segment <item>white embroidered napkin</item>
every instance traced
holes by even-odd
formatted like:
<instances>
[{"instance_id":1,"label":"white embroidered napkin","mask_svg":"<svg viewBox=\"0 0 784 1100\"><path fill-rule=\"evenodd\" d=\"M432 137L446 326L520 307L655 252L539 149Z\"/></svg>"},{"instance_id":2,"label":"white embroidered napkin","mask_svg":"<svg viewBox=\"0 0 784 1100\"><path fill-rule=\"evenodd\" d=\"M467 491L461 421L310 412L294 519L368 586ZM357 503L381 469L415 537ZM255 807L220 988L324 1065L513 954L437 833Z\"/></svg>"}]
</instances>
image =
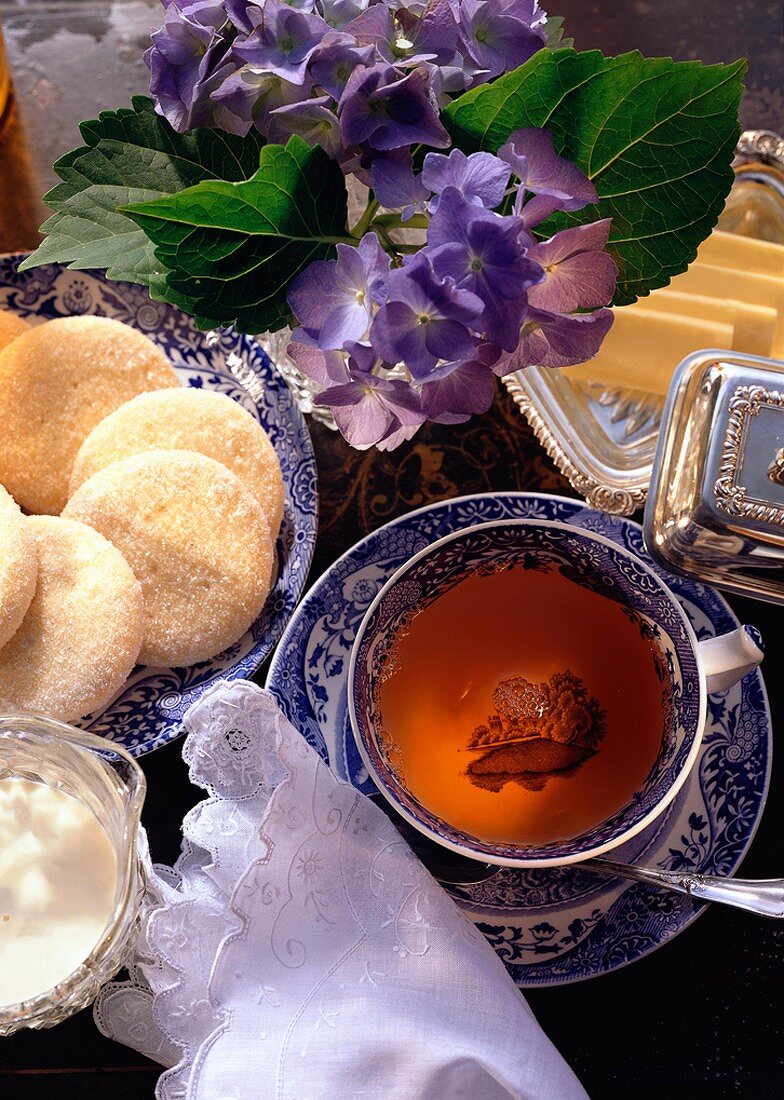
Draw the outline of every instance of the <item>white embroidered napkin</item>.
<instances>
[{"instance_id":1,"label":"white embroidered napkin","mask_svg":"<svg viewBox=\"0 0 784 1100\"><path fill-rule=\"evenodd\" d=\"M155 1090L159 1100L330 1100L372 1097L388 1100L576 1100L587 1095L538 1025L495 953L415 857L386 815L368 799L338 780L282 715L273 697L247 681L217 684L187 713L184 754L193 780L211 795L185 818L183 852L174 869L148 867L149 887L130 981L106 986L94 1009L100 1030L169 1066Z\"/></svg>"}]
</instances>

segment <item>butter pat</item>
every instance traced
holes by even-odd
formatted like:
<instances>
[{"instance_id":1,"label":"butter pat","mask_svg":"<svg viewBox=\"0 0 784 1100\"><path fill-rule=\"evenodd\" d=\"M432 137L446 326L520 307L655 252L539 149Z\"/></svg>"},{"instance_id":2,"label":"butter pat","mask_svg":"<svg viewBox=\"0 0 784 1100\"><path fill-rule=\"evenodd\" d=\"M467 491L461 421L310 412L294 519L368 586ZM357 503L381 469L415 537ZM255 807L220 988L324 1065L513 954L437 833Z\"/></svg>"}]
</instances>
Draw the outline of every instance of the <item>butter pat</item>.
<instances>
[{"instance_id":1,"label":"butter pat","mask_svg":"<svg viewBox=\"0 0 784 1100\"><path fill-rule=\"evenodd\" d=\"M664 312L706 321L712 323L730 324L734 331L732 349L766 357L770 355L775 337L777 319L774 309L735 300L717 299L695 294L686 294L673 290L663 289L655 291L628 308L659 313Z\"/></svg>"},{"instance_id":2,"label":"butter pat","mask_svg":"<svg viewBox=\"0 0 784 1100\"><path fill-rule=\"evenodd\" d=\"M735 300L772 309L776 314L776 326L770 354L781 359L784 354L784 278L735 270L697 261L685 272L672 280L668 289L688 294L707 296L719 300ZM721 344L709 344L702 347L721 347Z\"/></svg>"},{"instance_id":3,"label":"butter pat","mask_svg":"<svg viewBox=\"0 0 784 1100\"><path fill-rule=\"evenodd\" d=\"M699 349L710 347L731 349L734 335L732 325L680 316L674 313L645 311L634 305L614 309L615 321L596 358L578 366L561 369L566 376L574 380L594 382L657 393L666 394L673 371L686 356Z\"/></svg>"},{"instance_id":4,"label":"butter pat","mask_svg":"<svg viewBox=\"0 0 784 1100\"><path fill-rule=\"evenodd\" d=\"M17 777L0 780L0 1005L14 1004L47 992L71 975L98 945L114 911L118 872L115 854L108 837L95 817L80 801L58 789Z\"/></svg>"},{"instance_id":5,"label":"butter pat","mask_svg":"<svg viewBox=\"0 0 784 1100\"><path fill-rule=\"evenodd\" d=\"M726 232L717 229L700 246L697 257L699 261L736 270L776 276L784 278L784 245Z\"/></svg>"}]
</instances>

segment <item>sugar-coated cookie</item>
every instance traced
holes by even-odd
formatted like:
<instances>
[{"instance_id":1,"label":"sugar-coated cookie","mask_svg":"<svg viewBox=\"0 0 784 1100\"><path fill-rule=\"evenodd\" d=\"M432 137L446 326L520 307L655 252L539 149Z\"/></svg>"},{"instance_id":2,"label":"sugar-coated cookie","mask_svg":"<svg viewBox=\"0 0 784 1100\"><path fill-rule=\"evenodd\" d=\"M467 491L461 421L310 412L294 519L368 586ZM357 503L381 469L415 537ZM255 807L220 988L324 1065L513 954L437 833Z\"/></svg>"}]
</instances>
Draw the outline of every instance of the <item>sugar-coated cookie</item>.
<instances>
[{"instance_id":1,"label":"sugar-coated cookie","mask_svg":"<svg viewBox=\"0 0 784 1100\"><path fill-rule=\"evenodd\" d=\"M0 485L0 647L4 646L20 626L35 593L38 564L35 540L27 520L11 496Z\"/></svg>"},{"instance_id":2,"label":"sugar-coated cookie","mask_svg":"<svg viewBox=\"0 0 784 1100\"><path fill-rule=\"evenodd\" d=\"M28 330L30 326L21 316L9 310L4 309L0 309L0 351L20 335Z\"/></svg>"},{"instance_id":3,"label":"sugar-coated cookie","mask_svg":"<svg viewBox=\"0 0 784 1100\"><path fill-rule=\"evenodd\" d=\"M82 316L57 319L28 329L0 352L0 423L3 435L0 444L0 480L23 508L34 513L58 514L66 503L73 461L82 442L96 424L117 407L143 391L179 386L178 378L163 352L142 333L117 321L103 317Z\"/></svg>"},{"instance_id":4,"label":"sugar-coated cookie","mask_svg":"<svg viewBox=\"0 0 784 1100\"><path fill-rule=\"evenodd\" d=\"M26 517L38 550L38 579L35 595L19 629L0 651L0 711L35 711L67 722L104 707L123 685L136 662L143 636L144 620L141 588L119 550L92 528L71 519L46 516Z\"/></svg>"},{"instance_id":5,"label":"sugar-coated cookie","mask_svg":"<svg viewBox=\"0 0 784 1100\"><path fill-rule=\"evenodd\" d=\"M145 636L139 660L146 664L183 666L210 658L238 640L258 617L270 589L274 547L267 521L258 502L236 475L212 458L184 450L156 450L132 456L102 469L85 482L69 501L63 514L94 526L122 552L142 585L145 613Z\"/></svg>"},{"instance_id":6,"label":"sugar-coated cookie","mask_svg":"<svg viewBox=\"0 0 784 1100\"><path fill-rule=\"evenodd\" d=\"M275 451L265 431L253 416L228 395L189 387L141 394L114 411L96 426L85 440L77 454L71 478L71 494L92 475L110 464L134 454L156 449L184 449L198 452L220 462L238 476L258 500L268 519L273 536L277 535L283 515L284 489L280 465Z\"/></svg>"}]
</instances>

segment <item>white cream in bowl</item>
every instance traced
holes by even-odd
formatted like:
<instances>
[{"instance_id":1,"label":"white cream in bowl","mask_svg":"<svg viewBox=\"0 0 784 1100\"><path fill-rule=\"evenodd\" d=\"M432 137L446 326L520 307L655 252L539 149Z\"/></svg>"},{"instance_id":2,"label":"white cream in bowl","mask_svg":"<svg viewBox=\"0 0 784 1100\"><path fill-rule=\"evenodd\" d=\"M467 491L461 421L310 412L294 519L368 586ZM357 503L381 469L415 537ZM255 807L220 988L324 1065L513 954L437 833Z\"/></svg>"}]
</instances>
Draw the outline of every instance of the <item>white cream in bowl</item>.
<instances>
[{"instance_id":1,"label":"white cream in bowl","mask_svg":"<svg viewBox=\"0 0 784 1100\"><path fill-rule=\"evenodd\" d=\"M49 991L73 973L99 943L113 913L118 879L117 857L108 836L92 812L76 798L54 787L15 777L0 779L0 1006L16 1004Z\"/></svg>"}]
</instances>

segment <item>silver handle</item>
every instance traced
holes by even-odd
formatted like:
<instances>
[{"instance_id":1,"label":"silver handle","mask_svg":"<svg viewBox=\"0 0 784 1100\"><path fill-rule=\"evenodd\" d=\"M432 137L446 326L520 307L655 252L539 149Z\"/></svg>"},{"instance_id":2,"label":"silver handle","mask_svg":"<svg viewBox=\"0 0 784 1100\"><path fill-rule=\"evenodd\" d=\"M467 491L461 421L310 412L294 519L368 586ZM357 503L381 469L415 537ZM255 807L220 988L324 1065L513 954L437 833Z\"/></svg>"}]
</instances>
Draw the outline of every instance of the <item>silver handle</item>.
<instances>
[{"instance_id":1,"label":"silver handle","mask_svg":"<svg viewBox=\"0 0 784 1100\"><path fill-rule=\"evenodd\" d=\"M631 880L650 884L681 893L698 900L727 904L763 916L784 919L784 879L747 880L631 866L600 858L585 861L579 865L604 874L612 874Z\"/></svg>"}]
</instances>

